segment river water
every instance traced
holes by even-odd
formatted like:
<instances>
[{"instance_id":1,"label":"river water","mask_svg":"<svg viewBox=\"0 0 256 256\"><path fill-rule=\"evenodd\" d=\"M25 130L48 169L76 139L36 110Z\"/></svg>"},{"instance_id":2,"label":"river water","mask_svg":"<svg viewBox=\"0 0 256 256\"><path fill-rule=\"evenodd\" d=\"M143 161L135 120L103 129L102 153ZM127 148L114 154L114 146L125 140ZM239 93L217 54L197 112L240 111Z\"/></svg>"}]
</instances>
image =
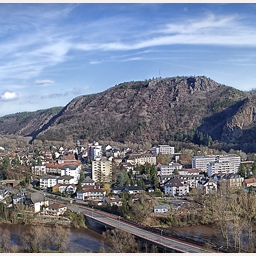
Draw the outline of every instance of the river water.
<instances>
[{"instance_id":1,"label":"river water","mask_svg":"<svg viewBox=\"0 0 256 256\"><path fill-rule=\"evenodd\" d=\"M99 252L100 248L102 245L103 240L102 235L94 231L87 228L80 228L78 229L74 228L70 228L70 240L67 247L67 251L70 252L75 252L79 253L86 252L90 252L94 253ZM21 233L29 229L30 227L29 225L11 224L1 223L0 226L3 229L8 229L11 235L11 241L12 245L15 245L22 246L21 243L20 239ZM48 228L50 233L51 231L51 227L47 227L47 230Z\"/></svg>"},{"instance_id":2,"label":"river water","mask_svg":"<svg viewBox=\"0 0 256 256\"><path fill-rule=\"evenodd\" d=\"M211 226L201 225L197 225L199 226L180 227L175 228L175 227L170 228L170 230L172 230L179 234L179 235L192 238L196 240L202 240L214 243L215 244L219 244L223 243L223 239L220 230L215 227Z\"/></svg>"},{"instance_id":3,"label":"river water","mask_svg":"<svg viewBox=\"0 0 256 256\"><path fill-rule=\"evenodd\" d=\"M78 253L87 252L96 253L100 252L100 248L103 244L103 236L99 233L87 228L80 228L76 229L71 227L70 230L70 240L67 247L67 252L74 252ZM173 228L175 227L169 228L182 236L192 238L196 240L202 240L216 244L223 244L223 239L220 232L217 228L203 225L198 226L182 227ZM32 226L26 225L16 224L12 224L0 223L1 228L9 230L11 235L11 239L12 245L22 246L20 239L21 233L27 230ZM51 227L46 227L50 233L51 231Z\"/></svg>"}]
</instances>

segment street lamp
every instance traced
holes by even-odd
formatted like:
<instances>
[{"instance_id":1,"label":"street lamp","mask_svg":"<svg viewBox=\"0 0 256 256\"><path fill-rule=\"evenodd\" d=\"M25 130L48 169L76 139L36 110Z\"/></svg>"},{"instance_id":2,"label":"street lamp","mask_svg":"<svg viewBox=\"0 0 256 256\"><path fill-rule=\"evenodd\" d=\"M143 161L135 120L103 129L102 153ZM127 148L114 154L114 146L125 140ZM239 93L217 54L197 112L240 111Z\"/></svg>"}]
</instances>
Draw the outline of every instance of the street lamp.
<instances>
[{"instance_id":1,"label":"street lamp","mask_svg":"<svg viewBox=\"0 0 256 256\"><path fill-rule=\"evenodd\" d=\"M93 206L92 208L92 218L93 216Z\"/></svg>"},{"instance_id":2,"label":"street lamp","mask_svg":"<svg viewBox=\"0 0 256 256\"><path fill-rule=\"evenodd\" d=\"M162 245L162 234L163 230L161 230L161 239L160 240Z\"/></svg>"}]
</instances>

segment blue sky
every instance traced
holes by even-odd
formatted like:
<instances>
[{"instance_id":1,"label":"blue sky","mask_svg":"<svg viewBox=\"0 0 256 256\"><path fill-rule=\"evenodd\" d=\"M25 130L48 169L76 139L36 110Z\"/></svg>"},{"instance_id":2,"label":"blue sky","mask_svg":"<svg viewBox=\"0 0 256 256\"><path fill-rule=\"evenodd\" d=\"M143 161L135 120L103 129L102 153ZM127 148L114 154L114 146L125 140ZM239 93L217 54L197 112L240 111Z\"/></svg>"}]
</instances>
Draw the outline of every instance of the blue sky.
<instances>
[{"instance_id":1,"label":"blue sky","mask_svg":"<svg viewBox=\"0 0 256 256\"><path fill-rule=\"evenodd\" d=\"M249 3L245 4L202 3L126 4L122 3L116 4L101 3L95 4L84 3L74 4L22 4L8 4L0 3L0 116L25 111L33 111L58 106L64 106L77 96L101 92L121 82L143 80L155 77L194 76L203 75L212 79L219 83L234 87L244 91L256 88L256 4Z\"/></svg>"}]
</instances>

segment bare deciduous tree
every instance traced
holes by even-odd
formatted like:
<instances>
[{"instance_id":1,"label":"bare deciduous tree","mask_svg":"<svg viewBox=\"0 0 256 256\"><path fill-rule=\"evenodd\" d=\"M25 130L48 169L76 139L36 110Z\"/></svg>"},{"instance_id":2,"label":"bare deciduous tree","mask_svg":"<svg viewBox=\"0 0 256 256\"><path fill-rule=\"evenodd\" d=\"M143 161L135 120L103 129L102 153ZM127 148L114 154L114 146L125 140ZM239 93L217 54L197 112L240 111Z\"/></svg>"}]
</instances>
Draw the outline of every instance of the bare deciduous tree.
<instances>
[{"instance_id":1,"label":"bare deciduous tree","mask_svg":"<svg viewBox=\"0 0 256 256\"><path fill-rule=\"evenodd\" d=\"M70 234L70 230L69 228L65 228L58 225L57 224L53 230L53 232L52 241L58 251L64 251L66 248L69 241Z\"/></svg>"},{"instance_id":2,"label":"bare deciduous tree","mask_svg":"<svg viewBox=\"0 0 256 256\"><path fill-rule=\"evenodd\" d=\"M11 241L10 236L10 232L6 229L4 229L0 228L0 234L1 232L0 241L0 245L4 253L5 252L10 252L10 243Z\"/></svg>"},{"instance_id":3,"label":"bare deciduous tree","mask_svg":"<svg viewBox=\"0 0 256 256\"><path fill-rule=\"evenodd\" d=\"M105 244L109 246L109 248L104 252L119 253L134 253L139 252L138 249L138 244L133 235L124 231L116 229L117 230L110 230L106 231L103 235L103 240ZM100 249L103 250L105 249Z\"/></svg>"}]
</instances>

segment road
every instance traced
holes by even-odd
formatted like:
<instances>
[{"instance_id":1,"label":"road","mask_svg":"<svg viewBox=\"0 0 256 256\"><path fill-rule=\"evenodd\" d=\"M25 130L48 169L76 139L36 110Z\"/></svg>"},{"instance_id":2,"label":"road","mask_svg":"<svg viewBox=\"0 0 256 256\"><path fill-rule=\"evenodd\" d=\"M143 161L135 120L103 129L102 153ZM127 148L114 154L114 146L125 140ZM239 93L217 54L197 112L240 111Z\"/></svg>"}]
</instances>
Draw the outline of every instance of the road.
<instances>
[{"instance_id":1,"label":"road","mask_svg":"<svg viewBox=\"0 0 256 256\"><path fill-rule=\"evenodd\" d=\"M161 235L163 234L154 233L150 231L142 229L123 220L119 217L109 214L87 207L84 202L80 200L75 200L85 206L74 204L67 203L68 209L79 212L83 213L84 215L96 220L96 221L100 222L104 225L108 225L115 228L128 232L136 236L147 240L161 247L166 249L166 251L171 251L167 248L170 248L180 252L187 253L207 253L212 252L205 248L172 238ZM69 202L71 198L59 197L54 197L50 194L45 192L36 190L32 188L32 190L45 194L45 196L50 198L54 201L59 203L63 203L63 201Z\"/></svg>"},{"instance_id":2,"label":"road","mask_svg":"<svg viewBox=\"0 0 256 256\"><path fill-rule=\"evenodd\" d=\"M179 252L190 253L206 253L213 252L208 250L201 247L184 242L179 241L179 240L168 237L166 237L161 234L154 233L150 231L148 231L126 222L119 217L114 217L109 214L105 214L97 210L96 212L94 209L85 209L75 205L71 205L73 206L69 206L69 209L83 213L84 215L96 220L102 223L119 229L132 234L136 236L147 240L164 248L168 251L171 251L167 249L169 248L173 249Z\"/></svg>"}]
</instances>

